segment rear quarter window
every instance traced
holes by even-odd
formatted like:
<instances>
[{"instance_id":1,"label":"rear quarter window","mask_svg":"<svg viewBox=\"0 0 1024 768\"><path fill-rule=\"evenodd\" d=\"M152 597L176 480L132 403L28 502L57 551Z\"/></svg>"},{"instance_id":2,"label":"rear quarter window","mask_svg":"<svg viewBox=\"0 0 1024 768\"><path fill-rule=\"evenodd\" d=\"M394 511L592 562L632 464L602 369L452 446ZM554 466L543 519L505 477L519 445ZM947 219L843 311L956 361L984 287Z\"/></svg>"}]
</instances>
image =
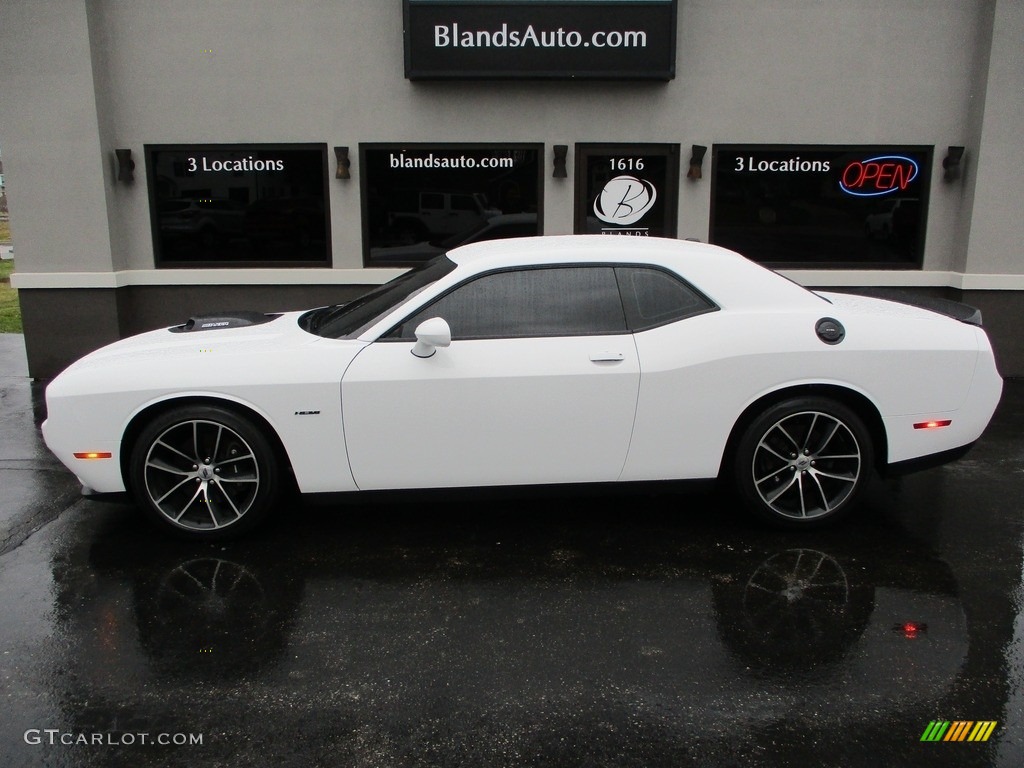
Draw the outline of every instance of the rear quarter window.
<instances>
[{"instance_id":1,"label":"rear quarter window","mask_svg":"<svg viewBox=\"0 0 1024 768\"><path fill-rule=\"evenodd\" d=\"M638 332L718 309L716 305L696 289L678 277L664 270L651 267L617 267L616 272L627 321L631 331Z\"/></svg>"}]
</instances>

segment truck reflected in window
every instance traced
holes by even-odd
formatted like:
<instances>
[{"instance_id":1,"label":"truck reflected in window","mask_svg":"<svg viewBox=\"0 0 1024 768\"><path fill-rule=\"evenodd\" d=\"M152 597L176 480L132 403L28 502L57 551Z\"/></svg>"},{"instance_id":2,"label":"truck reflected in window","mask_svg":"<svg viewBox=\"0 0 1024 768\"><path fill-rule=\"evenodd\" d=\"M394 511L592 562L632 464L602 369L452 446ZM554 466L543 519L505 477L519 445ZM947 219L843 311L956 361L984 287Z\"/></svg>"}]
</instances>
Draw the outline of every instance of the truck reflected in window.
<instances>
[{"instance_id":1,"label":"truck reflected in window","mask_svg":"<svg viewBox=\"0 0 1024 768\"><path fill-rule=\"evenodd\" d=\"M360 146L362 175L364 264L377 266L415 265L458 245L480 240L541 234L540 220L542 180L540 173L541 145L472 144L462 145L367 145Z\"/></svg>"}]
</instances>

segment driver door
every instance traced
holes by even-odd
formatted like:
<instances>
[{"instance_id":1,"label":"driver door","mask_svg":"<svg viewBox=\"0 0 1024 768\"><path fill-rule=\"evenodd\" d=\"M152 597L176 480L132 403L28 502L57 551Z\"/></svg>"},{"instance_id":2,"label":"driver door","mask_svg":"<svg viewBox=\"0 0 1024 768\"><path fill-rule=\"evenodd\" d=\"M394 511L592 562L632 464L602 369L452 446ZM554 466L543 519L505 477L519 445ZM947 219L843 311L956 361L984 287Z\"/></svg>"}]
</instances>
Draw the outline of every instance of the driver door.
<instances>
[{"instance_id":1,"label":"driver door","mask_svg":"<svg viewBox=\"0 0 1024 768\"><path fill-rule=\"evenodd\" d=\"M620 475L628 450L639 389L639 366L634 338L628 333L612 267L597 266L507 270L472 279L414 314L380 340L362 350L345 373L341 388L346 445L355 482L362 489L442 487L615 481ZM430 317L443 317L451 328L452 344L423 359L412 354L416 326Z\"/></svg>"}]
</instances>

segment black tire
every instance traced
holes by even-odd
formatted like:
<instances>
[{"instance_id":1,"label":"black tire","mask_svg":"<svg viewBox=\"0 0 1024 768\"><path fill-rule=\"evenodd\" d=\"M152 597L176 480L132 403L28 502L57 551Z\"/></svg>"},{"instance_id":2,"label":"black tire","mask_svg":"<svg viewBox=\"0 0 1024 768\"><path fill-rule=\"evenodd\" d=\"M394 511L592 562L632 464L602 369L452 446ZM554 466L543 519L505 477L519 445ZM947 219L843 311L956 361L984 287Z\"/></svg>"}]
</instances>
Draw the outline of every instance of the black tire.
<instances>
[{"instance_id":1,"label":"black tire","mask_svg":"<svg viewBox=\"0 0 1024 768\"><path fill-rule=\"evenodd\" d=\"M770 406L744 430L735 452L733 470L736 487L743 502L752 514L774 525L789 528L811 528L834 522L851 511L867 485L874 465L874 451L870 435L862 419L849 407L832 399L817 397L799 397Z\"/></svg>"},{"instance_id":2,"label":"black tire","mask_svg":"<svg viewBox=\"0 0 1024 768\"><path fill-rule=\"evenodd\" d=\"M281 485L280 463L273 446L262 430L249 420L225 408L209 405L179 407L161 414L144 428L134 446L130 457L129 474L131 490L138 504L150 520L162 529L186 538L208 540L229 538L250 530L264 519L275 506Z\"/></svg>"}]
</instances>

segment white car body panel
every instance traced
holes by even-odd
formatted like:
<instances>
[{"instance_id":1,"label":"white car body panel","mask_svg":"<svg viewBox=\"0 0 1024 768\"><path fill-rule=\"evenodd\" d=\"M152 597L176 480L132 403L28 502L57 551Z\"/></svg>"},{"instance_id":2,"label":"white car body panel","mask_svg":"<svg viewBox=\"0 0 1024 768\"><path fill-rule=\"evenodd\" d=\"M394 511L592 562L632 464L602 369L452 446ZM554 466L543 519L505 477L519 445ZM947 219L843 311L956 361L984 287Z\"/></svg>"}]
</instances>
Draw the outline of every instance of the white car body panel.
<instances>
[{"instance_id":1,"label":"white car body panel","mask_svg":"<svg viewBox=\"0 0 1024 768\"><path fill-rule=\"evenodd\" d=\"M627 454L635 413L640 374L633 337L627 335L457 341L424 360L411 354L412 342L383 342L370 345L356 358L345 377L342 392L346 436L353 475L361 489L443 487L614 481L619 478Z\"/></svg>"},{"instance_id":2,"label":"white car body panel","mask_svg":"<svg viewBox=\"0 0 1024 768\"><path fill-rule=\"evenodd\" d=\"M72 454L79 451L109 451L119 456L121 436L133 418L148 407L170 400L201 398L236 403L260 415L278 435L287 453L300 488L309 493L356 489L348 465L341 428L340 379L353 358L366 345L357 341L321 339L301 331L295 323L299 313L287 313L268 324L243 329L213 330L192 335L153 331L111 344L77 361L49 385L47 392L48 418L43 431L48 447L92 490L102 493L123 492L125 485L119 461L76 460Z\"/></svg>"},{"instance_id":3,"label":"white car body panel","mask_svg":"<svg viewBox=\"0 0 1024 768\"><path fill-rule=\"evenodd\" d=\"M111 344L72 365L49 385L44 433L49 448L89 487L102 493L125 490L121 469L122 436L134 417L152 405L188 397L233 403L261 417L280 441L301 492L312 493L373 489L708 478L718 476L730 435L741 414L766 394L809 385L835 387L855 394L876 411L886 431L884 460L894 464L969 445L983 432L998 402L1001 386L989 341L981 329L926 310L859 296L813 293L726 250L707 245L656 239L571 236L490 241L457 249L448 254L456 269L366 325L354 339L321 338L298 327L299 313L288 313L258 326L191 333L152 332ZM492 270L563 264L634 264L673 270L715 302L716 310L630 335L456 341L424 360L410 354L412 343L377 339L458 283ZM842 322L847 334L840 344L828 345L815 335L816 322L827 316ZM73 453L109 450L114 461L80 460ZM915 429L913 425L932 419L951 419L945 429Z\"/></svg>"},{"instance_id":4,"label":"white car body panel","mask_svg":"<svg viewBox=\"0 0 1024 768\"><path fill-rule=\"evenodd\" d=\"M964 333L955 333L964 350L936 352L917 348L913 344L932 344L928 323L922 321L922 339L911 333L899 349L881 352L856 341L874 334L873 320L837 312L833 306L821 315L842 315L848 333L842 349L823 344L814 334L814 318L798 314L712 313L684 321L679 329L667 326L635 334L643 369L640 401L633 441L623 480L715 477L736 417L761 398L777 390L808 385L838 386L858 393L874 404L883 418L910 416L908 431L913 434L912 423L956 410L965 399L979 354L973 327L963 325ZM920 430L905 441L889 437L887 461L897 462L936 452L936 433L915 444L910 438L922 438ZM768 352L775 337L791 341L787 352ZM901 376L893 374L909 366L923 375ZM939 449L954 448L976 437ZM947 323L937 316L941 331Z\"/></svg>"}]
</instances>

